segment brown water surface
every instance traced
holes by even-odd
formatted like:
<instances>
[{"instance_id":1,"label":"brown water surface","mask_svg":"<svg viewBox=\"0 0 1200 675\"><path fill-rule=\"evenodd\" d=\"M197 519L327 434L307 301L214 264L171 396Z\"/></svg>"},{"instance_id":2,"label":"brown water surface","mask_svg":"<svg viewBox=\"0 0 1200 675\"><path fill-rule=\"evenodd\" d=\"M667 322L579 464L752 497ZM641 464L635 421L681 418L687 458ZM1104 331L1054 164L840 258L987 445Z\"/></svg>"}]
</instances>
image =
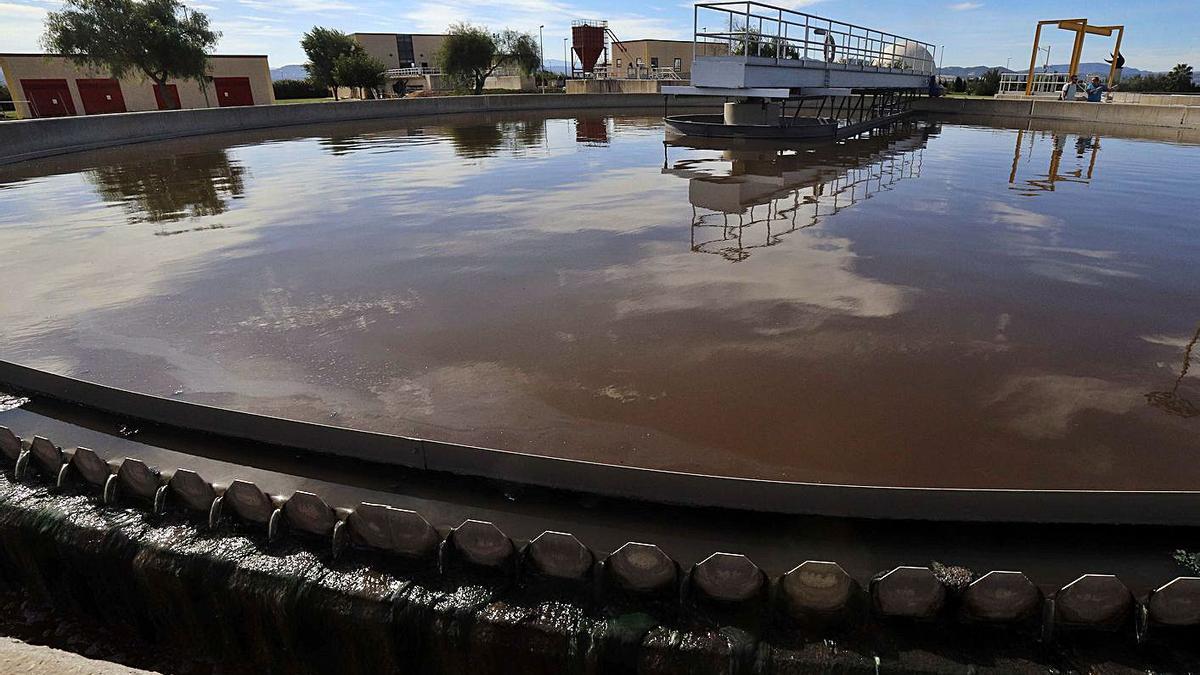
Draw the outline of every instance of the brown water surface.
<instances>
[{"instance_id":1,"label":"brown water surface","mask_svg":"<svg viewBox=\"0 0 1200 675\"><path fill-rule=\"evenodd\" d=\"M0 357L147 393L326 423L523 451L652 467L792 480L933 486L1200 489L1200 367L1187 371L1189 355L1200 358L1200 197L1189 169L1200 159L1198 146L1078 128L1020 130L922 120L842 143L795 148L664 145L662 124L652 117L498 117L355 124L210 137L82 154L0 170Z\"/></svg>"}]
</instances>

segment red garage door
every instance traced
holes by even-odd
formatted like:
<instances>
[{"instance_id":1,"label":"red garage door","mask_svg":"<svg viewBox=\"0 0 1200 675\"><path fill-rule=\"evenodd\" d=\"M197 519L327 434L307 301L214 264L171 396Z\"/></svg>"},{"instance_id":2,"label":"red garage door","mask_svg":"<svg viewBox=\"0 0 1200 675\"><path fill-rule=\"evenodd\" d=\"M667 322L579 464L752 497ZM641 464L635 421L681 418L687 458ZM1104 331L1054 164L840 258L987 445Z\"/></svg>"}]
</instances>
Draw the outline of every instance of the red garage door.
<instances>
[{"instance_id":1,"label":"red garage door","mask_svg":"<svg viewBox=\"0 0 1200 675\"><path fill-rule=\"evenodd\" d=\"M223 107L232 106L246 106L254 104L249 78L245 77L219 77L214 79L214 84L217 94L219 106Z\"/></svg>"},{"instance_id":2,"label":"red garage door","mask_svg":"<svg viewBox=\"0 0 1200 675\"><path fill-rule=\"evenodd\" d=\"M26 99L29 104L32 117L51 117L75 115L75 109L67 81L63 79L22 79L21 83Z\"/></svg>"},{"instance_id":3,"label":"red garage door","mask_svg":"<svg viewBox=\"0 0 1200 675\"><path fill-rule=\"evenodd\" d=\"M76 82L85 113L89 115L125 112L127 111L119 83L114 79L77 79Z\"/></svg>"}]
</instances>

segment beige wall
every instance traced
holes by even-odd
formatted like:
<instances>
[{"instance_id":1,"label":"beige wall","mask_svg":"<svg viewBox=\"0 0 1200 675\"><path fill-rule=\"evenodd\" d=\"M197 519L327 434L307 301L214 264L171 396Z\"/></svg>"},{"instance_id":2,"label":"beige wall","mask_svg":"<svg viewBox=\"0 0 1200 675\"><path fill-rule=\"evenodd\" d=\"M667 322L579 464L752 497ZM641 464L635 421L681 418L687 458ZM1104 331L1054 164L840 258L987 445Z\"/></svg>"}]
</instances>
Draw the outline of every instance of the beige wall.
<instances>
[{"instance_id":1,"label":"beige wall","mask_svg":"<svg viewBox=\"0 0 1200 675\"><path fill-rule=\"evenodd\" d=\"M397 45L397 38L407 34L385 33L353 33L352 38L359 43L368 54L387 64L388 68L408 67L408 62L401 63ZM417 67L425 64L429 67L436 67L436 55L445 37L444 35L426 34L410 34L413 46L413 59Z\"/></svg>"},{"instance_id":2,"label":"beige wall","mask_svg":"<svg viewBox=\"0 0 1200 675\"><path fill-rule=\"evenodd\" d=\"M63 56L36 54L0 54L0 64L13 96L18 117L27 118L31 116L21 84L21 79L66 79L76 113L83 116L84 110L77 83L77 79L110 78L110 74L101 70L81 68ZM216 56L210 57L209 73L211 77L245 77L249 79L255 104L271 104L275 100L266 56ZM121 92L128 112L158 110L151 82L131 74L120 81ZM196 81L170 81L176 85L182 108L218 107L216 91L211 80L202 88Z\"/></svg>"},{"instance_id":3,"label":"beige wall","mask_svg":"<svg viewBox=\"0 0 1200 675\"><path fill-rule=\"evenodd\" d=\"M351 35L367 54L385 63L389 69L402 67L397 52L397 42L395 34L356 33Z\"/></svg>"},{"instance_id":4,"label":"beige wall","mask_svg":"<svg viewBox=\"0 0 1200 675\"><path fill-rule=\"evenodd\" d=\"M631 64L636 64L638 59L642 59L642 65L649 68L653 59L658 58L658 67L674 67L674 59L680 59L680 75L685 79L690 79L693 50L693 43L689 41L655 40L638 40L616 43L612 46L610 57L614 65L613 77L625 77ZM700 43L698 53L703 56L725 55L729 51L724 44L706 44Z\"/></svg>"},{"instance_id":5,"label":"beige wall","mask_svg":"<svg viewBox=\"0 0 1200 675\"><path fill-rule=\"evenodd\" d=\"M427 63L432 67L436 66L436 56L445 38L445 35L412 35L413 40L414 58L418 67L423 63Z\"/></svg>"}]
</instances>

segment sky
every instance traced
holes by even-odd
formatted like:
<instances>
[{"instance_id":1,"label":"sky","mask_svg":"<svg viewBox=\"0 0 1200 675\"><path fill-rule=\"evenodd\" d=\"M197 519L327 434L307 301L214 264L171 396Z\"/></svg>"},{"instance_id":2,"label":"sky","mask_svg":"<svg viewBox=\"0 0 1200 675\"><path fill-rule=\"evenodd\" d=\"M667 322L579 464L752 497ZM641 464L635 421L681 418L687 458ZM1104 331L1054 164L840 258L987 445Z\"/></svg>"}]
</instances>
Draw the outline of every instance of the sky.
<instances>
[{"instance_id":1,"label":"sky","mask_svg":"<svg viewBox=\"0 0 1200 675\"><path fill-rule=\"evenodd\" d=\"M676 0L441 0L426 2L359 0L183 0L189 7L206 13L222 35L217 54L267 54L272 67L305 62L298 42L301 34L316 24L349 32L440 33L455 21L468 21L494 29L511 28L536 34L542 25L546 60L561 60L572 19L605 19L620 39L658 38L691 39L693 3ZM1145 70L1165 70L1182 61L1200 67L1200 3L1196 0L1149 0L1142 2L1103 0L911 0L904 2L881 0L761 0L771 4L886 31L945 47L943 64L959 66L992 65L1028 66L1035 22L1040 19L1087 17L1093 24L1126 24L1123 49L1128 65ZM61 0L0 0L0 52L41 52L38 41L46 13L61 7ZM1051 31L1051 63L1066 62L1072 37L1064 31ZM1083 61L1099 61L1111 51L1111 39L1089 35Z\"/></svg>"}]
</instances>

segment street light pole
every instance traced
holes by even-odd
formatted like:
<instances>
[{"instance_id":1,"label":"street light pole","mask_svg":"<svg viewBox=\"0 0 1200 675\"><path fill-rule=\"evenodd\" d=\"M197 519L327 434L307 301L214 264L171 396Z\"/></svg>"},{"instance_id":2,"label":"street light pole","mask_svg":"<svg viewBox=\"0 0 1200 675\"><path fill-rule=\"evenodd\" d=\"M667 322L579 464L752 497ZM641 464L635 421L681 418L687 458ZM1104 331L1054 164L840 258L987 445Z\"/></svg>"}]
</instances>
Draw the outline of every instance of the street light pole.
<instances>
[{"instance_id":1,"label":"street light pole","mask_svg":"<svg viewBox=\"0 0 1200 675\"><path fill-rule=\"evenodd\" d=\"M539 41L540 63L540 70L545 71L544 45L543 38L543 33L544 25L539 25Z\"/></svg>"},{"instance_id":2,"label":"street light pole","mask_svg":"<svg viewBox=\"0 0 1200 675\"><path fill-rule=\"evenodd\" d=\"M564 81L570 77L573 63L570 60L568 48L568 42L569 38L565 37L563 38L564 52Z\"/></svg>"}]
</instances>

